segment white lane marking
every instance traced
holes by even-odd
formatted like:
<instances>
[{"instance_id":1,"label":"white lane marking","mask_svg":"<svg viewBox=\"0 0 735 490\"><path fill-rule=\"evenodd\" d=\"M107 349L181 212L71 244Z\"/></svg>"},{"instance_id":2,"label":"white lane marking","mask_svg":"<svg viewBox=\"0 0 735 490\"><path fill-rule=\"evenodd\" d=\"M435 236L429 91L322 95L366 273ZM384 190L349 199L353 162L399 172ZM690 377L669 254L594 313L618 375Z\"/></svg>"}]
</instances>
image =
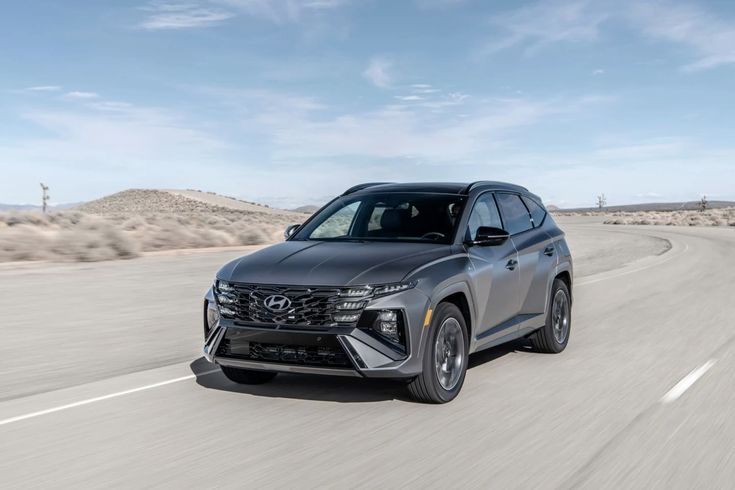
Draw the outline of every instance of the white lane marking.
<instances>
[{"instance_id":1,"label":"white lane marking","mask_svg":"<svg viewBox=\"0 0 735 490\"><path fill-rule=\"evenodd\" d=\"M18 416L0 420L0 426L20 421L69 409L89 404L138 392L196 378L198 376L202 376L221 371L218 368L201 373L188 375L127 390L87 399L76 402Z\"/></svg>"},{"instance_id":2,"label":"white lane marking","mask_svg":"<svg viewBox=\"0 0 735 490\"><path fill-rule=\"evenodd\" d=\"M714 359L710 359L706 363L692 371L688 374L673 387L662 397L661 402L665 404L673 402L677 400L681 396L699 379L715 364L716 360Z\"/></svg>"}]
</instances>

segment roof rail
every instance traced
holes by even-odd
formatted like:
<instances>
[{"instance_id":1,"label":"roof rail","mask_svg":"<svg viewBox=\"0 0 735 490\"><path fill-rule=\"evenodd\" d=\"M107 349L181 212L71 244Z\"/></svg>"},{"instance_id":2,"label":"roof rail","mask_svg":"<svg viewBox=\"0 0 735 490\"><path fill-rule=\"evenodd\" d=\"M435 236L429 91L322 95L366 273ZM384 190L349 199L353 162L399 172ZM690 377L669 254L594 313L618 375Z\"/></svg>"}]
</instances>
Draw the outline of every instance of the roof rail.
<instances>
[{"instance_id":1,"label":"roof rail","mask_svg":"<svg viewBox=\"0 0 735 490\"><path fill-rule=\"evenodd\" d=\"M528 192L527 188L519 185L506 183L502 182L492 181L476 181L471 183L464 189L463 194L467 194L474 188L480 185L490 185L511 188L521 189Z\"/></svg>"},{"instance_id":2,"label":"roof rail","mask_svg":"<svg viewBox=\"0 0 735 490\"><path fill-rule=\"evenodd\" d=\"M379 185L388 184L390 184L390 182L373 182L369 183L365 183L356 185L346 190L342 195L346 195L354 193L367 188Z\"/></svg>"}]
</instances>

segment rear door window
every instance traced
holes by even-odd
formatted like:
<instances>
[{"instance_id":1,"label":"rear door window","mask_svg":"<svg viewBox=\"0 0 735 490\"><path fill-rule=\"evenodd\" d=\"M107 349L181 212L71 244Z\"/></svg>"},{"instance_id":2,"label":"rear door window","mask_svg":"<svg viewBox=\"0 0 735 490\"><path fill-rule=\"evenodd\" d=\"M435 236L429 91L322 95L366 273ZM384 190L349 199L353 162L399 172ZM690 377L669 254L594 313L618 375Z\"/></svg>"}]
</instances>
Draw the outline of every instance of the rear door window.
<instances>
[{"instance_id":1,"label":"rear door window","mask_svg":"<svg viewBox=\"0 0 735 490\"><path fill-rule=\"evenodd\" d=\"M530 215L520 196L515 194L497 193L496 198L500 207L501 212L506 231L513 235L532 229L533 226Z\"/></svg>"}]
</instances>

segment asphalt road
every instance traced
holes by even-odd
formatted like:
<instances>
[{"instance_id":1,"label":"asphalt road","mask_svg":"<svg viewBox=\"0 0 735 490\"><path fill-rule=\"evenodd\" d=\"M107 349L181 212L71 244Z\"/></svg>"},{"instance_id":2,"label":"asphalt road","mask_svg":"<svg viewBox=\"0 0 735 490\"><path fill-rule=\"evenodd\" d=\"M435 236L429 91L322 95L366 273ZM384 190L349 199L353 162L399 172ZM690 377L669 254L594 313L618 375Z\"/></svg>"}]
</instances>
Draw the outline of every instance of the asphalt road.
<instances>
[{"instance_id":1,"label":"asphalt road","mask_svg":"<svg viewBox=\"0 0 735 490\"><path fill-rule=\"evenodd\" d=\"M732 488L735 484L735 327L735 229L610 227L582 220L564 221L578 265L570 346L560 355L534 354L522 342L474 355L462 394L449 405L429 406L408 402L400 385L384 381L283 375L267 386L243 387L232 384L197 355L200 339L199 298L218 265L235 252L149 258L106 264L0 269L0 305L4 317L0 350L0 470L3 487L285 487L339 487L624 488Z\"/></svg>"}]
</instances>

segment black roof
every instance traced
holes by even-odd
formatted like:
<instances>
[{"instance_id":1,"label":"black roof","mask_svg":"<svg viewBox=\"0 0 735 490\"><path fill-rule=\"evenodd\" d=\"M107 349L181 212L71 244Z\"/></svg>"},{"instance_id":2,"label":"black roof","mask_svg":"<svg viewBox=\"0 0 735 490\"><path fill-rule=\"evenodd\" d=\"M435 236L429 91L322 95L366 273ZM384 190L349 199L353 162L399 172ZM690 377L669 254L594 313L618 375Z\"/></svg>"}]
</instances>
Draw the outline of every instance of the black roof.
<instances>
[{"instance_id":1,"label":"black roof","mask_svg":"<svg viewBox=\"0 0 735 490\"><path fill-rule=\"evenodd\" d=\"M496 190L507 190L517 192L529 192L526 188L513 184L501 182L489 181L481 181L472 183L450 183L446 182L432 183L368 183L357 185L347 190L343 195L358 193L399 192L416 192L458 194L462 195L467 194L472 190L479 189L487 190L491 189Z\"/></svg>"}]
</instances>

